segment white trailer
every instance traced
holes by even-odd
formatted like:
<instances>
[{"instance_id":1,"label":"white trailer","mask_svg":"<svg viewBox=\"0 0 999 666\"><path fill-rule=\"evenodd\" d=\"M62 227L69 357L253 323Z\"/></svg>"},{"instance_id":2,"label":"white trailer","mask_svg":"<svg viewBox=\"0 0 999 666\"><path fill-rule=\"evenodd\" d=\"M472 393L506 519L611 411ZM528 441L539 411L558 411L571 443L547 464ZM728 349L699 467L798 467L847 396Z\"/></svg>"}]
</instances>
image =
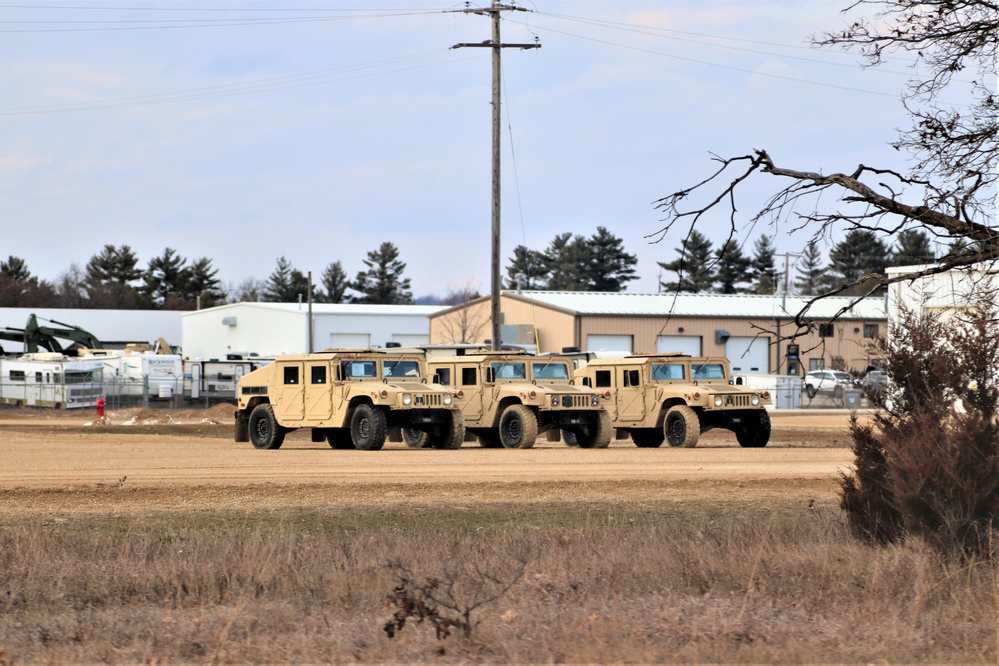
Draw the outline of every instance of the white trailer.
<instances>
[{"instance_id":1,"label":"white trailer","mask_svg":"<svg viewBox=\"0 0 999 666\"><path fill-rule=\"evenodd\" d=\"M148 399L170 399L175 395L179 395L183 388L183 361L181 356L173 354L159 354L152 352L128 352L117 350L91 350L81 358L100 362L103 367L103 378L105 393L108 399L126 402Z\"/></svg>"},{"instance_id":2,"label":"white trailer","mask_svg":"<svg viewBox=\"0 0 999 666\"><path fill-rule=\"evenodd\" d=\"M0 358L0 403L21 406L60 408L93 408L103 391L102 380L103 365L100 361L72 359L58 353L45 352L21 355L15 358Z\"/></svg>"},{"instance_id":3,"label":"white trailer","mask_svg":"<svg viewBox=\"0 0 999 666\"><path fill-rule=\"evenodd\" d=\"M248 358L229 358L225 360L213 359L206 360L198 359L186 361L184 367L184 399L193 402L203 401L207 404L214 402L236 401L236 388L241 377L272 362L272 358L252 356Z\"/></svg>"}]
</instances>

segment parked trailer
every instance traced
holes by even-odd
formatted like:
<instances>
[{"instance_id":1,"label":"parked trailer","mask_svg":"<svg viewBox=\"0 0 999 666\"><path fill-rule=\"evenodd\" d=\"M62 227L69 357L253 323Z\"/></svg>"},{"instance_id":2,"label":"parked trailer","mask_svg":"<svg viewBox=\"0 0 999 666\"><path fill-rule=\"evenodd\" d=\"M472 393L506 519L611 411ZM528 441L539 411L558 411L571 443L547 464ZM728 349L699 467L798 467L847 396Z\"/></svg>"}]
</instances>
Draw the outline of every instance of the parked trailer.
<instances>
[{"instance_id":1,"label":"parked trailer","mask_svg":"<svg viewBox=\"0 0 999 666\"><path fill-rule=\"evenodd\" d=\"M50 352L39 352L19 356L15 358L0 358L0 403L21 406L58 408L93 408L103 391L102 380L103 365L100 361L72 359L60 353Z\"/></svg>"},{"instance_id":2,"label":"parked trailer","mask_svg":"<svg viewBox=\"0 0 999 666\"><path fill-rule=\"evenodd\" d=\"M183 391L183 361L181 356L173 354L159 354L152 352L131 353L118 350L89 350L81 359L99 361L103 367L103 378L105 395L109 401L126 402L135 402L147 399L169 399Z\"/></svg>"},{"instance_id":3,"label":"parked trailer","mask_svg":"<svg viewBox=\"0 0 999 666\"><path fill-rule=\"evenodd\" d=\"M230 359L222 360L216 359L204 360L198 359L186 361L184 365L184 399L193 402L203 401L207 404L213 402L236 402L236 388L241 377L270 363L275 359L255 357L250 359Z\"/></svg>"}]
</instances>

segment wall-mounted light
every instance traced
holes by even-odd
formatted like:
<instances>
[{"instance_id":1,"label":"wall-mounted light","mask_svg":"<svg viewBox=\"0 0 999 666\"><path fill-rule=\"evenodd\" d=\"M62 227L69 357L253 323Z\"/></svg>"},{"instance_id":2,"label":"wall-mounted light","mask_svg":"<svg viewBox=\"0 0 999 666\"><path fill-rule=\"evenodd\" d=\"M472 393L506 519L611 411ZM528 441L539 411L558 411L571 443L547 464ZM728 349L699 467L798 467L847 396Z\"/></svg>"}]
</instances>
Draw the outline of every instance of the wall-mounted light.
<instances>
[{"instance_id":1,"label":"wall-mounted light","mask_svg":"<svg viewBox=\"0 0 999 666\"><path fill-rule=\"evenodd\" d=\"M682 333L686 330L682 326L678 328L678 332L681 333Z\"/></svg>"},{"instance_id":2,"label":"wall-mounted light","mask_svg":"<svg viewBox=\"0 0 999 666\"><path fill-rule=\"evenodd\" d=\"M854 331L855 334L860 333L860 328L855 326Z\"/></svg>"},{"instance_id":3,"label":"wall-mounted light","mask_svg":"<svg viewBox=\"0 0 999 666\"><path fill-rule=\"evenodd\" d=\"M237 324L237 318L234 316L229 316L222 319L222 325L226 326L235 327Z\"/></svg>"}]
</instances>

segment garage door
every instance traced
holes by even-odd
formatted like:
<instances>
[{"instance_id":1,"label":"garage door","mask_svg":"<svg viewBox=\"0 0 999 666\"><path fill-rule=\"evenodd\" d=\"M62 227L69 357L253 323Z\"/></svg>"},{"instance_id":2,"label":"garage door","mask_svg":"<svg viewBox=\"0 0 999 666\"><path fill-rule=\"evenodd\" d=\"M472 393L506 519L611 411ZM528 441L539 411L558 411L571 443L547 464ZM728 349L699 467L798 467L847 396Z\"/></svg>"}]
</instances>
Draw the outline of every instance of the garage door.
<instances>
[{"instance_id":1,"label":"garage door","mask_svg":"<svg viewBox=\"0 0 999 666\"><path fill-rule=\"evenodd\" d=\"M365 349L370 347L370 334L342 334L330 333L329 348L352 349Z\"/></svg>"},{"instance_id":2,"label":"garage door","mask_svg":"<svg viewBox=\"0 0 999 666\"><path fill-rule=\"evenodd\" d=\"M678 352L693 356L702 356L701 336L658 336L656 353Z\"/></svg>"},{"instance_id":3,"label":"garage door","mask_svg":"<svg viewBox=\"0 0 999 666\"><path fill-rule=\"evenodd\" d=\"M726 355L730 364L732 374L769 374L769 337L752 337L730 337L726 343Z\"/></svg>"},{"instance_id":4,"label":"garage door","mask_svg":"<svg viewBox=\"0 0 999 666\"><path fill-rule=\"evenodd\" d=\"M587 351L621 351L631 353L633 350L633 335L617 335L591 334L587 336Z\"/></svg>"}]
</instances>

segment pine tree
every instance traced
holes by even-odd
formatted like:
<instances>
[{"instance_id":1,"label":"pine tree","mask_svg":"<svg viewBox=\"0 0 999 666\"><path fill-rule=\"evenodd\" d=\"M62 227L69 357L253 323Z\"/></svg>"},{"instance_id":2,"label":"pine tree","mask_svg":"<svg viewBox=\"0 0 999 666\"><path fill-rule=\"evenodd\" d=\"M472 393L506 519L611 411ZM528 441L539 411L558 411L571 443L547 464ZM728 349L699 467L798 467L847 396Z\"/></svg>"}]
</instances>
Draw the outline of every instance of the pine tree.
<instances>
[{"instance_id":1,"label":"pine tree","mask_svg":"<svg viewBox=\"0 0 999 666\"><path fill-rule=\"evenodd\" d=\"M159 307L165 307L170 300L174 301L169 307L174 308L179 300L185 300L189 272L186 266L187 260L178 254L174 249L167 247L162 255L151 259L143 276L144 282L142 289L143 294L154 304Z\"/></svg>"},{"instance_id":2,"label":"pine tree","mask_svg":"<svg viewBox=\"0 0 999 666\"><path fill-rule=\"evenodd\" d=\"M288 303L297 302L300 296L304 299L307 295L308 288L307 281L301 272L294 268L290 261L283 256L277 260L276 267L267 280L264 294L265 300L271 302Z\"/></svg>"},{"instance_id":3,"label":"pine tree","mask_svg":"<svg viewBox=\"0 0 999 666\"><path fill-rule=\"evenodd\" d=\"M185 298L193 304L197 303L200 296L201 308L212 307L225 301L226 295L217 276L219 270L212 266L212 259L205 256L194 261L188 269L188 277L185 287Z\"/></svg>"},{"instance_id":4,"label":"pine tree","mask_svg":"<svg viewBox=\"0 0 999 666\"><path fill-rule=\"evenodd\" d=\"M567 232L558 235L552 240L544 254L547 271L549 278L546 288L550 290L565 291L589 291L591 286L589 270L592 259L591 250L585 239L581 236Z\"/></svg>"},{"instance_id":5,"label":"pine tree","mask_svg":"<svg viewBox=\"0 0 999 666\"><path fill-rule=\"evenodd\" d=\"M390 242L383 242L378 250L368 252L367 258L363 262L369 269L359 272L350 287L361 294L350 299L355 303L390 304L411 304L413 300L410 288L410 279L401 277L407 265L400 261L398 249Z\"/></svg>"},{"instance_id":6,"label":"pine tree","mask_svg":"<svg viewBox=\"0 0 999 666\"><path fill-rule=\"evenodd\" d=\"M934 262L936 258L928 234L920 229L908 229L898 233L896 249L891 254L890 266L905 266L926 264Z\"/></svg>"},{"instance_id":7,"label":"pine tree","mask_svg":"<svg viewBox=\"0 0 999 666\"><path fill-rule=\"evenodd\" d=\"M324 271L321 277L321 283L323 287L322 301L328 303L343 303L345 292L350 286L349 281L340 261L336 261L329 264Z\"/></svg>"},{"instance_id":8,"label":"pine tree","mask_svg":"<svg viewBox=\"0 0 999 666\"><path fill-rule=\"evenodd\" d=\"M799 277L795 279L794 284L797 293L807 296L819 295L828 289L827 271L822 262L821 252L815 242L808 242L798 262L797 270Z\"/></svg>"},{"instance_id":9,"label":"pine tree","mask_svg":"<svg viewBox=\"0 0 999 666\"><path fill-rule=\"evenodd\" d=\"M712 243L696 230L692 230L689 236L676 251L680 255L678 259L668 263L656 262L664 270L677 273L678 281L665 283L660 281L660 289L667 291L693 292L693 293L710 291L714 283L714 270L711 249Z\"/></svg>"},{"instance_id":10,"label":"pine tree","mask_svg":"<svg viewBox=\"0 0 999 666\"><path fill-rule=\"evenodd\" d=\"M26 262L22 258L11 255L7 261L0 261L0 274L11 282L16 283L26 282L31 278L31 274L27 267Z\"/></svg>"},{"instance_id":11,"label":"pine tree","mask_svg":"<svg viewBox=\"0 0 999 666\"><path fill-rule=\"evenodd\" d=\"M635 267L638 261L636 256L625 252L622 240L612 234L604 226L598 226L596 233L587 240L591 262L589 269L590 290L600 292L619 292L624 290L627 282L637 279Z\"/></svg>"},{"instance_id":12,"label":"pine tree","mask_svg":"<svg viewBox=\"0 0 999 666\"><path fill-rule=\"evenodd\" d=\"M882 240L873 232L862 229L854 229L847 233L844 240L834 246L830 253L830 271L837 286L847 284L869 274L884 274L888 261L888 249ZM862 284L841 292L847 295L861 295L869 290Z\"/></svg>"},{"instance_id":13,"label":"pine tree","mask_svg":"<svg viewBox=\"0 0 999 666\"><path fill-rule=\"evenodd\" d=\"M726 294L734 294L742 290L738 286L751 278L751 272L752 260L744 255L737 241L731 238L715 251L716 265L715 277L717 283L716 292Z\"/></svg>"},{"instance_id":14,"label":"pine tree","mask_svg":"<svg viewBox=\"0 0 999 666\"><path fill-rule=\"evenodd\" d=\"M771 237L763 234L754 242L754 254L751 267L751 278L753 282L753 288L749 291L761 295L767 295L777 293L778 279L774 261L775 257L775 250Z\"/></svg>"},{"instance_id":15,"label":"pine tree","mask_svg":"<svg viewBox=\"0 0 999 666\"><path fill-rule=\"evenodd\" d=\"M544 288L548 280L548 274L544 255L523 245L518 245L513 252L513 258L507 268L507 276L506 289L512 289L536 290Z\"/></svg>"},{"instance_id":16,"label":"pine tree","mask_svg":"<svg viewBox=\"0 0 999 666\"><path fill-rule=\"evenodd\" d=\"M123 245L120 249L107 243L99 254L93 255L86 266L88 301L89 307L122 309L139 307L140 295L131 283L142 278L143 272L138 266L138 257L128 245Z\"/></svg>"}]
</instances>

